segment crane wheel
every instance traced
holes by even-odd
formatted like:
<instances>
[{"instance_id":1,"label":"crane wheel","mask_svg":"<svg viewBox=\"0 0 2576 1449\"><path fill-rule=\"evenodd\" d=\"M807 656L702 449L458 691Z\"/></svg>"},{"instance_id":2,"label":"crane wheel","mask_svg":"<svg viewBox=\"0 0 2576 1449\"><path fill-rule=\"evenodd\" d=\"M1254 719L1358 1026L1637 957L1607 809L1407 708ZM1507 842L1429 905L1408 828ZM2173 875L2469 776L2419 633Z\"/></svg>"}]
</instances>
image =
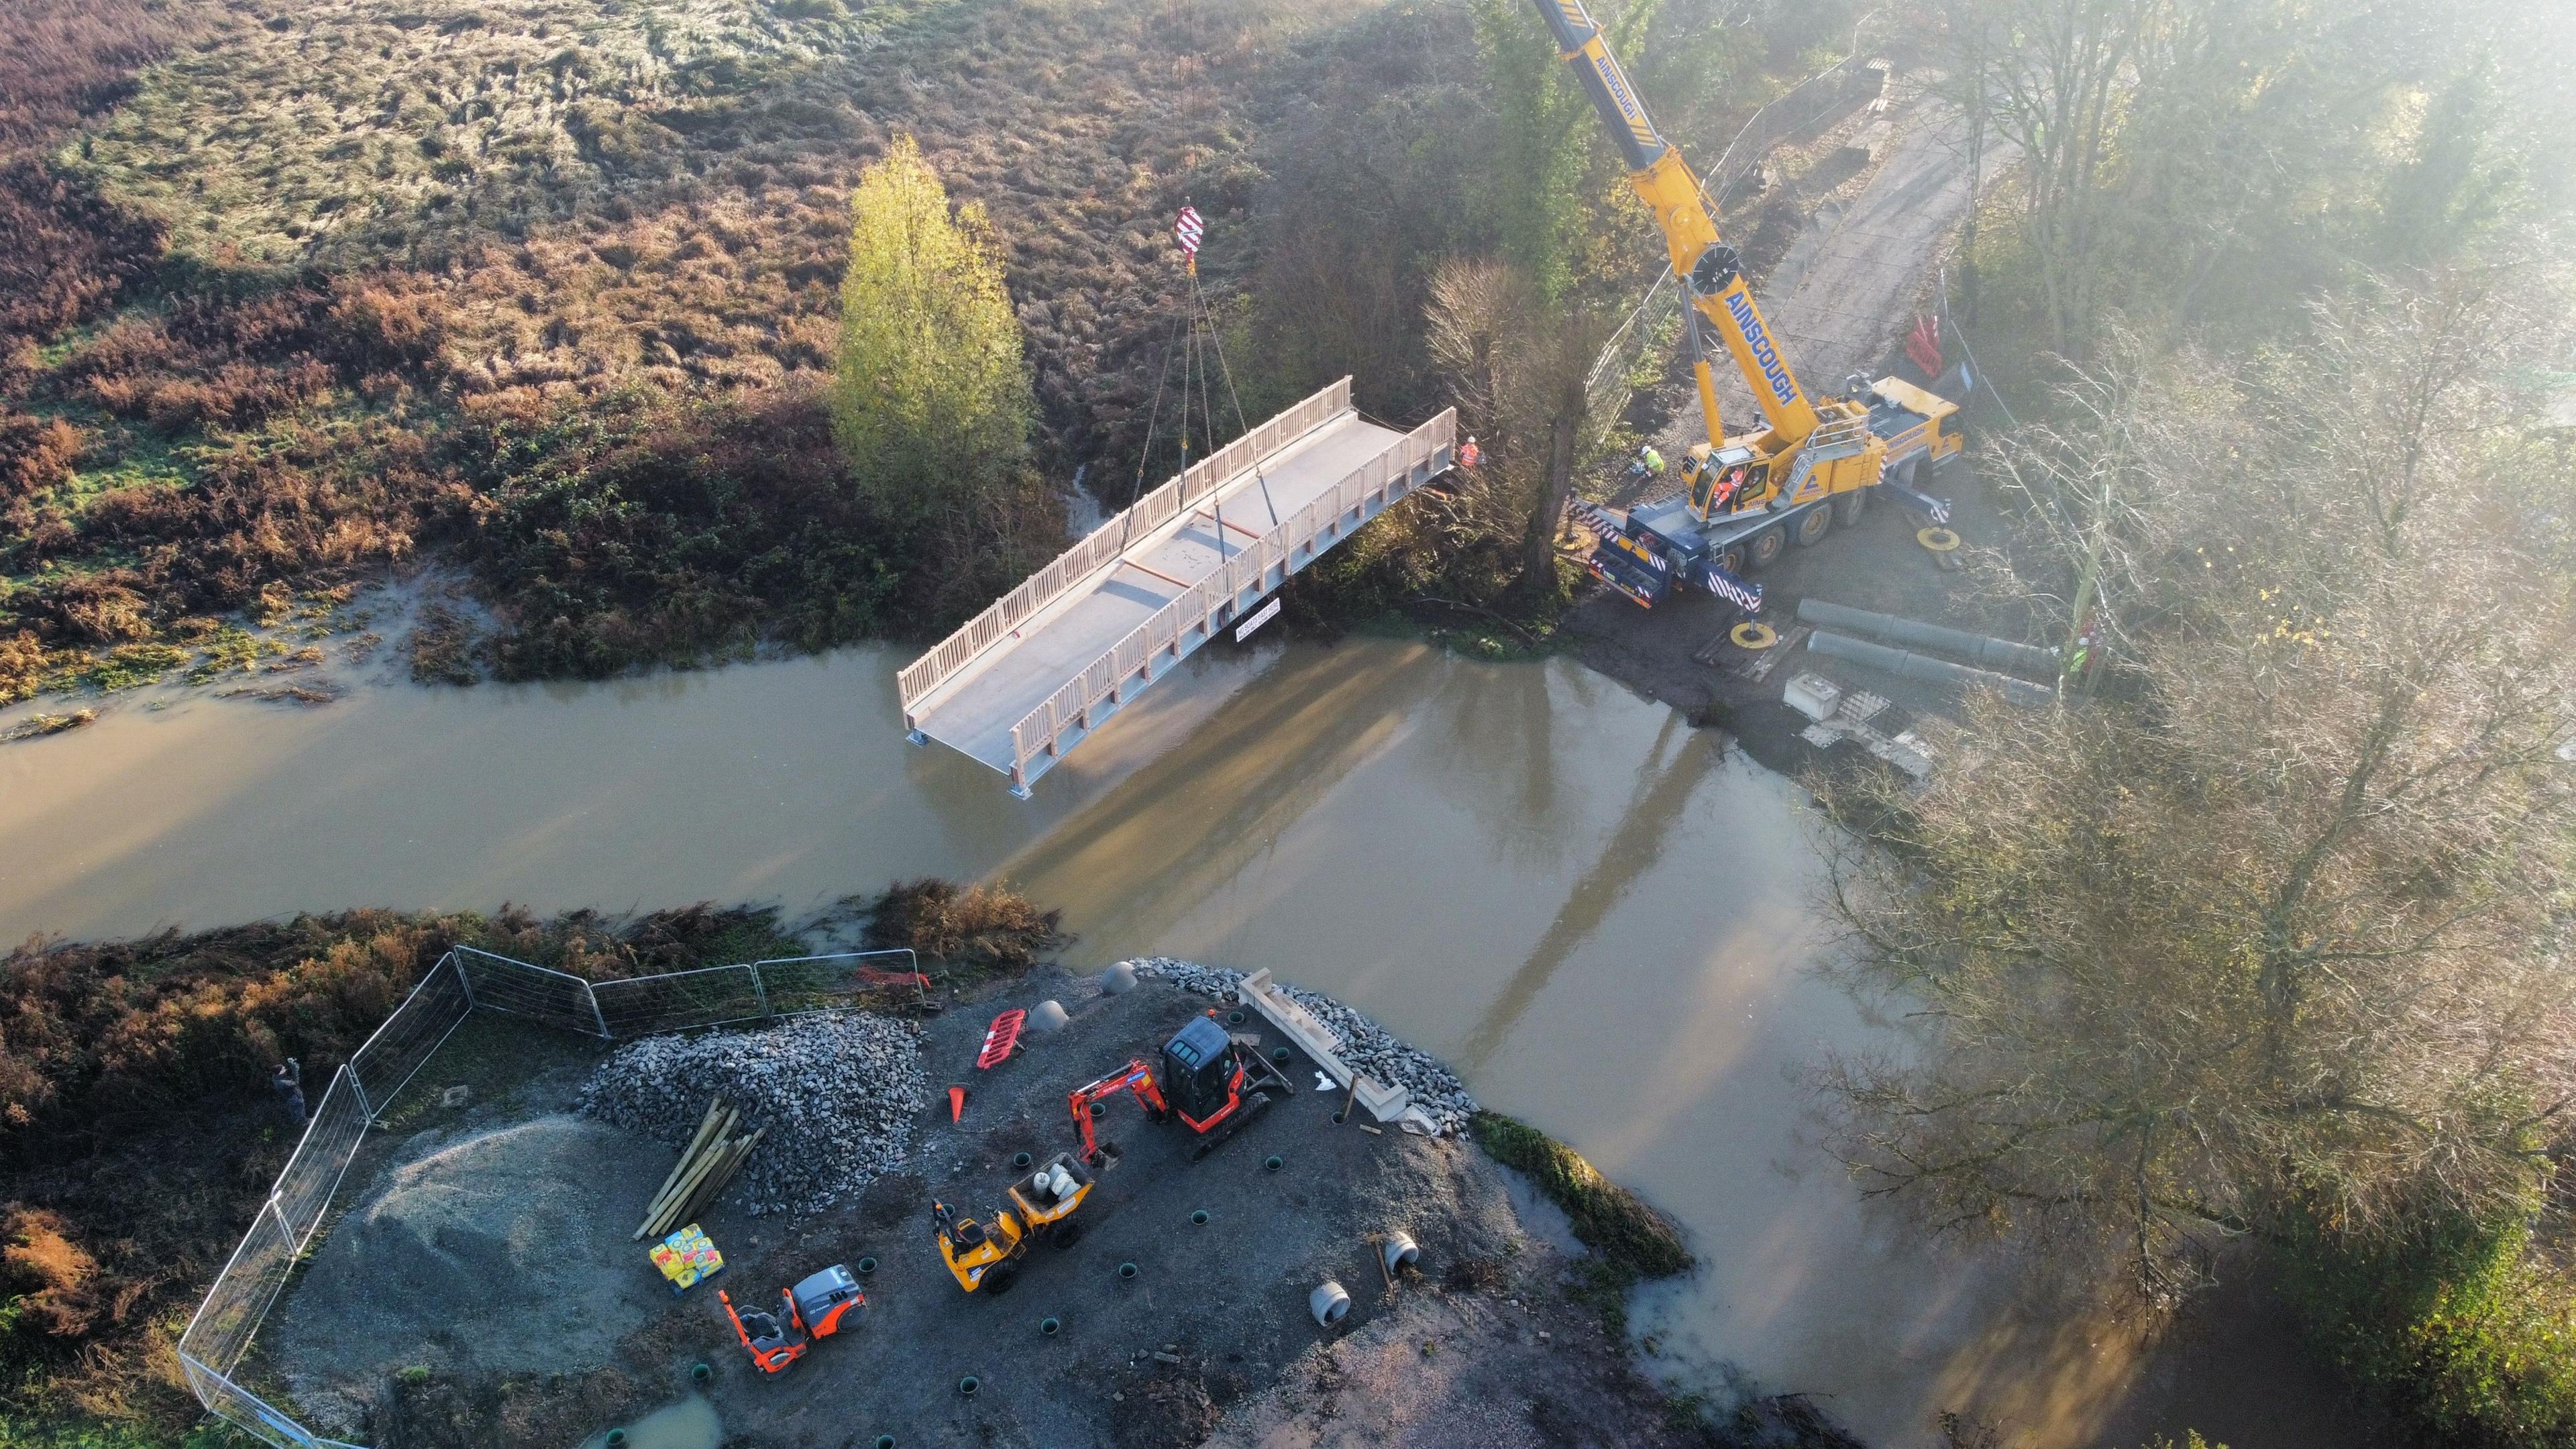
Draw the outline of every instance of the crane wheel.
<instances>
[{"instance_id":1,"label":"crane wheel","mask_svg":"<svg viewBox=\"0 0 2576 1449\"><path fill-rule=\"evenodd\" d=\"M1786 548L1786 535L1781 527L1775 525L1759 531L1746 542L1746 561L1749 569L1763 569L1779 558Z\"/></svg>"},{"instance_id":2,"label":"crane wheel","mask_svg":"<svg viewBox=\"0 0 2576 1449\"><path fill-rule=\"evenodd\" d=\"M1777 634L1769 625L1747 621L1736 624L1730 632L1730 639L1738 647L1754 651L1766 649L1777 642Z\"/></svg>"},{"instance_id":3,"label":"crane wheel","mask_svg":"<svg viewBox=\"0 0 2576 1449\"><path fill-rule=\"evenodd\" d=\"M1848 528L1856 524L1865 512L1869 493L1868 488L1855 488L1834 497L1831 504L1837 525Z\"/></svg>"},{"instance_id":4,"label":"crane wheel","mask_svg":"<svg viewBox=\"0 0 2576 1449\"><path fill-rule=\"evenodd\" d=\"M1795 524L1794 541L1802 547L1810 547L1822 541L1830 531L1834 520L1831 504L1827 503L1810 507L1809 511L1799 517Z\"/></svg>"},{"instance_id":5,"label":"crane wheel","mask_svg":"<svg viewBox=\"0 0 2576 1449\"><path fill-rule=\"evenodd\" d=\"M1927 550L1937 553L1947 553L1960 548L1961 538L1953 531L1945 527L1933 526L1919 530L1916 536L1919 544Z\"/></svg>"}]
</instances>

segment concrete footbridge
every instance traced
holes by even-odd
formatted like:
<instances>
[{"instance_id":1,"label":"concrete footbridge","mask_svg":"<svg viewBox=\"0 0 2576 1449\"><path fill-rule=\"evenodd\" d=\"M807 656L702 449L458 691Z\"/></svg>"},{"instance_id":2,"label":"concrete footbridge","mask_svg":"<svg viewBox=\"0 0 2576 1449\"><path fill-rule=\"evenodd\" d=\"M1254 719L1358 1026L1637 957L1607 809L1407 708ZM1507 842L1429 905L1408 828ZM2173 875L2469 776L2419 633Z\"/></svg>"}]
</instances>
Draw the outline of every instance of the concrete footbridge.
<instances>
[{"instance_id":1,"label":"concrete footbridge","mask_svg":"<svg viewBox=\"0 0 2576 1449\"><path fill-rule=\"evenodd\" d=\"M1375 516L1451 467L1456 414L1447 410L1407 434L1363 420L1352 407L1347 377L1263 423L1140 499L898 673L899 696L909 736L916 744L937 740L1006 775L1014 794L1026 797L1033 782L1128 701L1224 629L1246 622L1264 598Z\"/></svg>"}]
</instances>

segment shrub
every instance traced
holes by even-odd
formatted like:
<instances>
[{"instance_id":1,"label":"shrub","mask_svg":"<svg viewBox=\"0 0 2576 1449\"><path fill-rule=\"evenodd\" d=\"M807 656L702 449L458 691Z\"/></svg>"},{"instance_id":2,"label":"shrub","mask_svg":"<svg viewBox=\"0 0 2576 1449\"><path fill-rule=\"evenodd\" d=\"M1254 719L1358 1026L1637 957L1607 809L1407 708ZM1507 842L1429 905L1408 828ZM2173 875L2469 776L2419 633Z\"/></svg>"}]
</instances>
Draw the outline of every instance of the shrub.
<instances>
[{"instance_id":1,"label":"shrub","mask_svg":"<svg viewBox=\"0 0 2576 1449\"><path fill-rule=\"evenodd\" d=\"M15 413L0 405L0 505L61 484L83 448L84 436L80 429L59 418L38 418Z\"/></svg>"},{"instance_id":2,"label":"shrub","mask_svg":"<svg viewBox=\"0 0 2576 1449\"><path fill-rule=\"evenodd\" d=\"M961 887L945 880L927 878L893 884L871 904L866 937L870 949L912 949L925 958L971 970L1026 970L1043 954L1062 945L1061 911L1043 910L1006 887L987 885Z\"/></svg>"},{"instance_id":3,"label":"shrub","mask_svg":"<svg viewBox=\"0 0 2576 1449\"><path fill-rule=\"evenodd\" d=\"M2535 1245L2527 1218L2485 1225L2453 1211L2401 1241L2385 1242L2343 1236L2296 1212L2284 1253L2288 1289L2319 1345L2354 1380L2432 1443L2466 1449L2534 1449L2576 1442L2576 1284Z\"/></svg>"},{"instance_id":4,"label":"shrub","mask_svg":"<svg viewBox=\"0 0 2576 1449\"><path fill-rule=\"evenodd\" d=\"M472 548L478 574L503 619L492 653L503 678L609 674L651 662L745 651L767 634L816 650L882 632L906 612L897 598L904 537L857 494L831 441L827 412L811 389L786 389L728 401L670 400L639 392L581 412L485 413L476 425L495 468Z\"/></svg>"}]
</instances>

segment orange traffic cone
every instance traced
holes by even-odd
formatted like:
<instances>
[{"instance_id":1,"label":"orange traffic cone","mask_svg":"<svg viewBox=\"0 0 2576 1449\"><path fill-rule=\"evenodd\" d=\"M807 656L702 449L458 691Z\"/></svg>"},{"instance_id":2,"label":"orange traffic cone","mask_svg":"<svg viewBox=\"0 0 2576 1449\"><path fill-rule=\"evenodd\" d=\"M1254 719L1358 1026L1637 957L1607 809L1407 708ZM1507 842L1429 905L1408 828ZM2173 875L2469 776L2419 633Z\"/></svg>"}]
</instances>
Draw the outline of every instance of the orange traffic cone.
<instances>
[{"instance_id":1,"label":"orange traffic cone","mask_svg":"<svg viewBox=\"0 0 2576 1449\"><path fill-rule=\"evenodd\" d=\"M962 1086L952 1086L948 1089L952 1115L952 1123L962 1121L962 1113L968 1090Z\"/></svg>"}]
</instances>

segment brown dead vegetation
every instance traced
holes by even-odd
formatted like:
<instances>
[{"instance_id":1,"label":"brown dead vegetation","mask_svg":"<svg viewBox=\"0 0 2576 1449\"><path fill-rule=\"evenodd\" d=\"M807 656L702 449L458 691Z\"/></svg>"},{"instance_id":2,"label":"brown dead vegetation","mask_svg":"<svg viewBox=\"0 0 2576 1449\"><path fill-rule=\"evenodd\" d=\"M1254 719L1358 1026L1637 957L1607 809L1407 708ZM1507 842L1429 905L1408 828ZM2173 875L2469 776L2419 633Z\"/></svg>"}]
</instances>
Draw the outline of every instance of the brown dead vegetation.
<instances>
[{"instance_id":1,"label":"brown dead vegetation","mask_svg":"<svg viewBox=\"0 0 2576 1449\"><path fill-rule=\"evenodd\" d=\"M0 1418L0 1440L9 1439L15 1413L79 1412L174 1430L196 1417L197 1406L178 1379L170 1344L294 1146L297 1134L264 1083L274 1064L298 1057L310 1100L453 941L603 979L793 953L772 911L697 906L628 919L583 912L548 920L510 909L492 917L403 915L381 909L99 944L34 940L0 957L0 1297L16 1304L0 1322L0 1378L13 1386Z\"/></svg>"},{"instance_id":2,"label":"brown dead vegetation","mask_svg":"<svg viewBox=\"0 0 2576 1449\"><path fill-rule=\"evenodd\" d=\"M934 878L894 883L871 904L866 943L872 949L912 949L924 957L957 968L1016 971L1028 968L1042 955L1065 944L1060 911L1043 909L1003 885L964 885Z\"/></svg>"}]
</instances>

